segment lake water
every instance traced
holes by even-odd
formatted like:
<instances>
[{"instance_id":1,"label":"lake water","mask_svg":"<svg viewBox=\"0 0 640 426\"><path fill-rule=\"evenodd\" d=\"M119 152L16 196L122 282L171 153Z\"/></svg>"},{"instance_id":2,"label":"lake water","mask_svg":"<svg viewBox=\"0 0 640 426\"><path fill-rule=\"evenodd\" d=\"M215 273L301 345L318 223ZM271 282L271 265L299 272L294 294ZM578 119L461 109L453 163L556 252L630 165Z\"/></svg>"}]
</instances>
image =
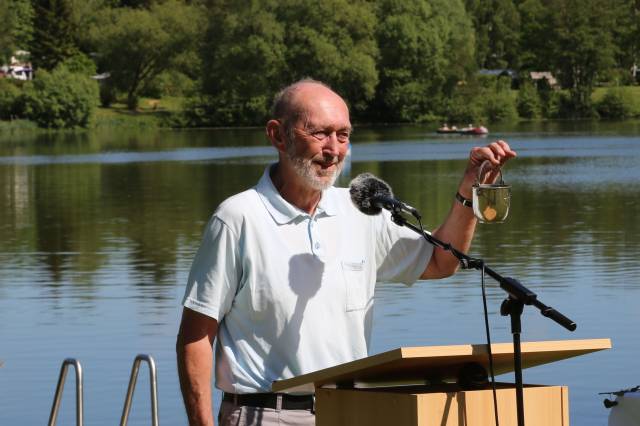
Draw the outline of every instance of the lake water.
<instances>
[{"instance_id":1,"label":"lake water","mask_svg":"<svg viewBox=\"0 0 640 426\"><path fill-rule=\"evenodd\" d=\"M259 129L234 130L168 131L145 130L119 133L0 134L0 363L0 425L46 424L62 360L70 356L81 361L85 376L85 424L92 425L116 424L120 418L133 358L139 353L150 353L157 361L160 422L167 425L186 424L176 375L174 345L185 281L205 223L218 202L256 183L265 166L276 158ZM489 137L507 139L520 155L504 169L504 179L513 186L511 217L502 225L479 225L471 252L503 275L515 277L537 294L540 300L572 318L579 326L573 334L540 315L533 307L524 309L522 341L602 338L611 337L614 349L523 371L525 383L564 384L570 386L571 421L575 425L604 425L608 414L598 393L640 385L638 322L640 318L640 123L577 123L507 126ZM347 185L349 178L367 170L390 182L397 196L420 210L428 227L437 226L449 209L470 147L488 142L483 138L440 137L425 127L357 128L353 141L351 164L340 184ZM420 282L411 287L385 283L377 287L372 354L402 346L478 343L485 342L479 272L465 270L444 281ZM491 279L488 283L489 317L493 342L511 342L509 320L498 313L504 294ZM148 372L142 368L129 424L149 424ZM74 424L74 386L70 370L59 417L59 424Z\"/></svg>"}]
</instances>

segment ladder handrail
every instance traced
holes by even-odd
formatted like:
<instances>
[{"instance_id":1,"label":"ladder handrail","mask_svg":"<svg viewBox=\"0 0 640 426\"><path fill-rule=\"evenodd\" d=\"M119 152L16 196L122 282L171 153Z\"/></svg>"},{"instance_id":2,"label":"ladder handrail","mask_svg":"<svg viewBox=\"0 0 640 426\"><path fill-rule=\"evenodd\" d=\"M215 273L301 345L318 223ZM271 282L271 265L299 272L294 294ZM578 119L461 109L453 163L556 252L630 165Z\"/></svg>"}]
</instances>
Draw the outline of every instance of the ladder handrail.
<instances>
[{"instance_id":1,"label":"ladder handrail","mask_svg":"<svg viewBox=\"0 0 640 426\"><path fill-rule=\"evenodd\" d=\"M74 365L76 376L76 426L83 426L83 381L82 366L78 360L72 358L68 358L63 361L60 372L53 403L48 424L50 426L55 426L64 388L65 379L69 365Z\"/></svg>"},{"instance_id":2,"label":"ladder handrail","mask_svg":"<svg viewBox=\"0 0 640 426\"><path fill-rule=\"evenodd\" d=\"M120 426L126 426L131 406L138 375L140 364L143 360L148 363L150 372L150 389L152 426L158 426L157 391L157 382L156 367L154 359L150 355L144 354L140 354L136 356L133 364L129 383L122 414Z\"/></svg>"}]
</instances>

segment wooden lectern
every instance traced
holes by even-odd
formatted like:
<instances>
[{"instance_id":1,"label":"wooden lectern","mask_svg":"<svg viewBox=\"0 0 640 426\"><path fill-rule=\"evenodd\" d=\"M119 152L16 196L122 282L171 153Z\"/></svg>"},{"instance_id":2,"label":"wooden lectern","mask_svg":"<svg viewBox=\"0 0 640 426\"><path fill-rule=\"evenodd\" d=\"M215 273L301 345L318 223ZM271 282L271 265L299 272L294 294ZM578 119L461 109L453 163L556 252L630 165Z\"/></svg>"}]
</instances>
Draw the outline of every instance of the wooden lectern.
<instances>
[{"instance_id":1,"label":"wooden lectern","mask_svg":"<svg viewBox=\"0 0 640 426\"><path fill-rule=\"evenodd\" d=\"M471 366L483 366L488 372L488 353L486 344L400 348L351 362L289 379L273 382L273 392L316 392L316 426L374 426L378 425L407 426L456 426L495 425L492 387L484 383L472 384L464 388L455 380ZM564 386L523 385L526 426L569 426L568 388ZM578 340L534 342L522 342L522 369L611 348L610 339ZM497 394L499 425L512 426L517 425L515 388L513 384L497 383ZM513 372L513 343L492 344L495 375Z\"/></svg>"}]
</instances>

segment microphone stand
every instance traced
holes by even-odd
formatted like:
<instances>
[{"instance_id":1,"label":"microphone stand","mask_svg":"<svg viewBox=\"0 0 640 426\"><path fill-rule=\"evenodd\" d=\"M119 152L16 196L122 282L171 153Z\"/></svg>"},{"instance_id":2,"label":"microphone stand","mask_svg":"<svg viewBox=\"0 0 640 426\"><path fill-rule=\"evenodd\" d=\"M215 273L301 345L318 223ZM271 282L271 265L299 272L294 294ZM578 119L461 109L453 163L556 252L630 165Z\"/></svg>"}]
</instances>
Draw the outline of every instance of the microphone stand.
<instances>
[{"instance_id":1,"label":"microphone stand","mask_svg":"<svg viewBox=\"0 0 640 426\"><path fill-rule=\"evenodd\" d=\"M524 411L521 342L520 338L521 330L521 316L525 305L532 305L539 309L542 315L551 319L571 332L577 328L576 323L551 307L547 306L538 300L536 294L524 286L514 278L504 277L484 264L482 259L473 258L458 250L449 243L445 243L409 222L402 216L399 208L393 208L391 217L393 222L400 226L404 226L423 236L426 240L434 246L450 252L454 256L458 259L463 269L470 269L483 270L490 276L495 279L508 296L502 303L500 310L501 316L511 316L511 332L513 337L514 363L514 368L516 391L517 415L518 426L524 426Z\"/></svg>"}]
</instances>

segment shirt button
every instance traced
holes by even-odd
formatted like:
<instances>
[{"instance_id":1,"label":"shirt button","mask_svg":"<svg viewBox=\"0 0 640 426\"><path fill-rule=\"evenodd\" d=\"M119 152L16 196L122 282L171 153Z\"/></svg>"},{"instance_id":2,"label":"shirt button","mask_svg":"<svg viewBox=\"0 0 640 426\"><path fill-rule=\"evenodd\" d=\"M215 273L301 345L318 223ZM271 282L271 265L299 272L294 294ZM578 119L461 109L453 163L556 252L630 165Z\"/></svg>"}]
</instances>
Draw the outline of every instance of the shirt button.
<instances>
[{"instance_id":1,"label":"shirt button","mask_svg":"<svg viewBox=\"0 0 640 426\"><path fill-rule=\"evenodd\" d=\"M314 246L317 250L318 249L320 248L320 243L316 242Z\"/></svg>"}]
</instances>

